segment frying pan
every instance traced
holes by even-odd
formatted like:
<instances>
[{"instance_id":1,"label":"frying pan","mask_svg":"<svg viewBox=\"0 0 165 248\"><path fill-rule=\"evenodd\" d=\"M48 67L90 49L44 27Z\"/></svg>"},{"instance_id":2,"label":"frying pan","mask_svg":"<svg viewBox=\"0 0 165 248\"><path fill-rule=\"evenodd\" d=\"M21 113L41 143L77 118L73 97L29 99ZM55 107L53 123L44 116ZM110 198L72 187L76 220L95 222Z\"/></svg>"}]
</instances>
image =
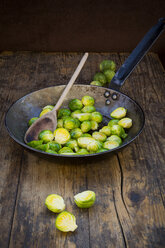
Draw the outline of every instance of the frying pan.
<instances>
[{"instance_id":1,"label":"frying pan","mask_svg":"<svg viewBox=\"0 0 165 248\"><path fill-rule=\"evenodd\" d=\"M159 36L163 30L165 25L165 18L161 18L156 25L152 27L133 51L120 68L116 73L111 82L109 88L87 85L73 85L71 91L64 101L63 107L67 107L70 100L77 97L80 99L85 95L89 95L95 98L95 106L98 111L102 113L103 117L103 125L105 125L109 122L110 118L110 113L116 108L121 106L127 108L127 116L133 120L133 126L129 129L127 138L123 142L121 146L111 150L105 152L85 155L76 155L76 156L57 154L49 154L42 151L37 150L28 146L24 142L24 137L25 133L28 128L27 124L30 119L35 116L39 116L40 113L43 107L47 105L51 105L56 103L63 91L66 85L55 86L42 89L28 94L21 98L11 105L5 116L5 125L8 131L10 136L18 143L24 147L39 153L47 154L45 155L49 156L74 158L104 155L104 154L109 153L118 152L122 148L131 143L141 132L144 126L145 118L144 113L142 109L139 104L128 96L120 92L121 87L129 75L144 56Z\"/></svg>"}]
</instances>

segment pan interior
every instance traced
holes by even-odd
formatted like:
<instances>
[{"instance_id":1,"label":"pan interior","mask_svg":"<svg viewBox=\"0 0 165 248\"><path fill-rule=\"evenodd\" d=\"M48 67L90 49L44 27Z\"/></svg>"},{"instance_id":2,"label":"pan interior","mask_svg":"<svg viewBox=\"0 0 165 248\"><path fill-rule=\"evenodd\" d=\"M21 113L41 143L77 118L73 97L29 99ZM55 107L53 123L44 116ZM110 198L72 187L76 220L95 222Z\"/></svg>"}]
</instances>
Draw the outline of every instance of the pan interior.
<instances>
[{"instance_id":1,"label":"pan interior","mask_svg":"<svg viewBox=\"0 0 165 248\"><path fill-rule=\"evenodd\" d=\"M144 124L144 116L143 112L141 108L137 103L127 96L119 92L101 87L85 85L74 85L63 103L62 107L68 107L69 100L76 98L81 99L85 95L89 95L94 97L95 101L95 106L98 111L102 113L103 117L103 122L100 127L104 125L107 125L110 119L110 113L118 107L125 107L127 110L127 116L133 120L133 125L128 131L128 137L124 140L123 145L128 143L137 136L142 129ZM9 109L6 115L6 125L9 132L12 137L19 143L24 145L24 136L26 131L28 127L27 122L33 117L38 117L43 107L47 105L55 105L65 86L61 85L62 86L57 86L45 88L31 93L23 97L15 102ZM106 98L104 95L107 90L110 94L110 96ZM113 100L114 93L117 95L117 99ZM108 106L105 102L109 99L110 103Z\"/></svg>"}]
</instances>

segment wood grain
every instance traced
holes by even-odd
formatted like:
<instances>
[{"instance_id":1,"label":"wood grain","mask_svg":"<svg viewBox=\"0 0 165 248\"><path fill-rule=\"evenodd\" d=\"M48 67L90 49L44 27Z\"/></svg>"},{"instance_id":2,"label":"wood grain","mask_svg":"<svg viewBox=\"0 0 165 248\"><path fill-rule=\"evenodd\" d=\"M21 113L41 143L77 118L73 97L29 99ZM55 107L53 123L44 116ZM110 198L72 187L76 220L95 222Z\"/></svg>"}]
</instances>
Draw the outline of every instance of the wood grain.
<instances>
[{"instance_id":1,"label":"wood grain","mask_svg":"<svg viewBox=\"0 0 165 248\"><path fill-rule=\"evenodd\" d=\"M40 157L34 153L24 150L10 139L3 127L1 133L3 138L0 142L3 149L1 155L1 194L2 204L1 219L3 224L1 228L1 247L20 248L44 247L70 248L74 247L85 248L117 248L129 247L134 248L159 248L164 247L165 239L165 213L164 209L165 199L164 136L163 128L164 114L164 71L156 54L151 53L144 58L124 85L122 91L140 103L144 110L146 117L146 124L143 132L134 142L116 155L109 156L91 160L79 160L49 159L45 157ZM73 73L82 55L78 53L30 53L1 54L0 59L1 81L1 121L3 121L6 110L13 101L31 91L53 85L66 84ZM55 219L57 215L47 210L44 204L46 196L52 193L57 193L63 196L67 205L66 209L76 216L78 228L75 232L66 234L55 229ZM82 71L77 79L77 83L89 84L98 68L98 64L104 59L109 58L116 62L118 69L128 54L91 53ZM87 189L96 191L96 203L91 209L78 209L73 202L73 196L77 193ZM7 140L4 145L3 139Z\"/></svg>"}]
</instances>

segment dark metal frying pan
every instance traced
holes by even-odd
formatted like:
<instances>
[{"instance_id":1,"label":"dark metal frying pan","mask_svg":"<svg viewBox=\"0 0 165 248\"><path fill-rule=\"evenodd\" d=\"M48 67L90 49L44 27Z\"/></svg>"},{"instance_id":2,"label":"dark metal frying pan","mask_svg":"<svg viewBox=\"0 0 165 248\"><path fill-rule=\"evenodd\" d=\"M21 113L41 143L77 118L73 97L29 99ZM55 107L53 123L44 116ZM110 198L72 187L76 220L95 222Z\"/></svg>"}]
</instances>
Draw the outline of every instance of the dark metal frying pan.
<instances>
[{"instance_id":1,"label":"dark metal frying pan","mask_svg":"<svg viewBox=\"0 0 165 248\"><path fill-rule=\"evenodd\" d=\"M82 157L97 156L101 154L110 153L115 152L129 144L140 134L143 128L145 120L144 114L142 109L139 104L129 97L123 93L119 92L120 88L129 75L147 52L159 36L163 30L165 25L165 18L161 18L156 25L151 28L121 67L116 73L110 84L110 88L99 87L95 86L85 85L76 85L72 86L72 90L66 98L63 104L64 107L67 107L70 100L74 98L80 98L85 95L89 95L95 97L95 105L97 110L101 112L104 117L103 120L103 124L105 125L109 122L110 118L110 113L116 108L120 106L124 107L128 110L127 115L129 117L133 120L133 125L128 132L128 136L120 147L101 153L85 155L78 155L74 156L58 154L49 154L32 148L28 146L24 143L24 136L26 131L28 127L27 122L28 124L29 119L35 116L39 116L42 108L46 105L50 105L55 104L60 96L64 89L65 85L50 87L39 90L31 93L25 96L18 100L11 106L6 114L5 123L7 129L10 135L16 142L25 147L36 152L45 154L50 156L65 157Z\"/></svg>"}]
</instances>

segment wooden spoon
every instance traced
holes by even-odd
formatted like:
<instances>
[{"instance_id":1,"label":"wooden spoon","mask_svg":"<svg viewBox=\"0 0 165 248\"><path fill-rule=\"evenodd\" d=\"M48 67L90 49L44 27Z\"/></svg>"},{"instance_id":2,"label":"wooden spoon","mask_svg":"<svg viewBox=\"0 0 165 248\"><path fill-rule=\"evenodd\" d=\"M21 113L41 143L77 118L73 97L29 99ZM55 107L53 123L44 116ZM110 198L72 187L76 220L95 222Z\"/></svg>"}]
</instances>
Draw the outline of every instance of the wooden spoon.
<instances>
[{"instance_id":1,"label":"wooden spoon","mask_svg":"<svg viewBox=\"0 0 165 248\"><path fill-rule=\"evenodd\" d=\"M80 62L74 73L64 90L58 101L52 111L48 112L33 123L26 132L24 138L25 143L27 143L33 140L38 140L38 136L41 131L44 130L49 130L53 131L56 129L57 125L57 110L59 109L63 102L66 96L70 90L80 72L86 61L88 56L88 53L85 53Z\"/></svg>"}]
</instances>

